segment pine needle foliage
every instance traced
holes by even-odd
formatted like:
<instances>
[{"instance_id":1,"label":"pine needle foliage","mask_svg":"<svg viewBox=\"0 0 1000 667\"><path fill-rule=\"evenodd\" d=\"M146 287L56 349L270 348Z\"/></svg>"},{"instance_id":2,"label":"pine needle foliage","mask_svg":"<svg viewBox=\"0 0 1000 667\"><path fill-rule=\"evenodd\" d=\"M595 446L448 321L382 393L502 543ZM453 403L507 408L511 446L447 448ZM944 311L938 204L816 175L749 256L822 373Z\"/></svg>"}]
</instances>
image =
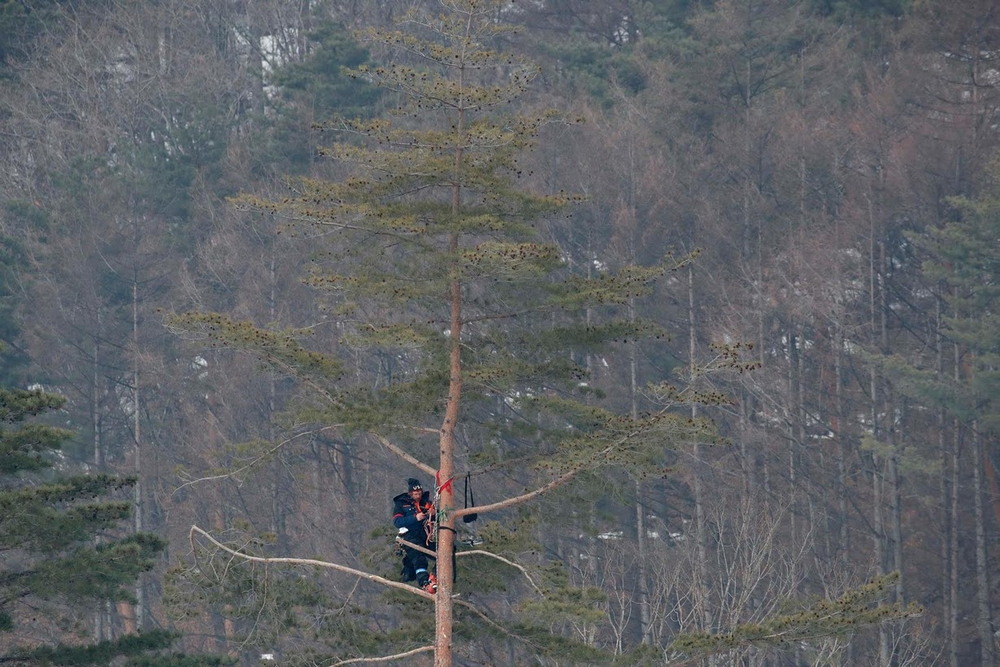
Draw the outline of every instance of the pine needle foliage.
<instances>
[{"instance_id":1,"label":"pine needle foliage","mask_svg":"<svg viewBox=\"0 0 1000 667\"><path fill-rule=\"evenodd\" d=\"M564 192L540 193L528 187L521 156L534 148L539 130L546 124L571 122L552 110L521 113L514 103L529 90L539 71L533 64L498 47L511 28L502 20L510 2L431 2L400 22L401 30L368 30L359 37L394 55L393 65L357 67L352 76L379 84L399 101L389 116L375 119L340 119L320 125L321 131L338 140L320 152L351 173L340 180L290 176L288 196L276 201L243 194L234 203L275 214L285 234L322 235L325 245L314 253L306 281L321 293L325 309L337 319L340 349L345 355L391 353L401 362L391 381L374 392L372 375L353 385L340 374L345 362L334 353L307 350L308 333L261 328L214 313L191 313L171 319L175 326L232 347L253 351L275 368L311 382L327 399L327 420L388 436L440 426L440 411L449 393L451 351L461 347L462 411L472 420L495 425L490 402L516 396L562 396L564 404L584 404L579 388L587 373L571 359L639 338L666 338L666 333L650 322L630 321L610 308L647 293L654 280L688 260L672 258L655 267L628 266L590 278L572 273L558 245L544 238L545 221L567 214L566 207L579 198ZM583 314L603 306L604 321L585 323ZM407 406L425 409L422 421Z\"/></svg>"},{"instance_id":2,"label":"pine needle foliage","mask_svg":"<svg viewBox=\"0 0 1000 667\"><path fill-rule=\"evenodd\" d=\"M578 196L534 188L524 160L545 125L574 122L549 109L531 110L524 100L540 72L536 66L504 48L510 28L504 19L512 4L501 0L422 1L398 23L398 30L367 30L359 37L391 64L357 67L351 75L376 84L397 104L383 118L337 119L319 127L333 141L321 150L340 177L288 177L288 195L277 200L243 194L234 204L274 215L281 232L317 239L306 281L317 289L328 317L336 323L337 339L322 351L307 350L303 335L236 322L221 314L194 313L173 317L172 325L231 347L250 350L278 370L302 379L315 397L307 416L322 425L338 424L346 433L366 433L447 482L482 455L505 464L518 481L504 507L521 502L524 489L550 489L589 469L658 465L657 455L676 442L707 437L706 425L679 418L668 410L631 417L596 408L581 355L607 352L618 342L666 336L654 324L627 319L623 305L648 293L654 281L690 258L667 258L654 267L624 266L592 278L575 273L561 248L544 232L548 221L565 215ZM458 510L449 484L440 490L438 559L437 642L451 636L450 559ZM450 664L450 646L437 644L437 663ZM391 375L378 364L393 359ZM356 372L343 375L349 359Z\"/></svg>"},{"instance_id":3,"label":"pine needle foliage","mask_svg":"<svg viewBox=\"0 0 1000 667\"><path fill-rule=\"evenodd\" d=\"M994 437L1000 432L1000 413L996 399L1000 392L1000 314L1000 255L997 251L997 240L1000 233L1000 160L993 167L992 181L981 197L975 200L961 197L948 200L953 207L954 219L942 226L910 237L927 257L922 266L925 277L935 285L944 305L943 328L948 340L961 348L965 359L958 383L928 381L926 374L919 376L921 383L912 382L915 394L932 400L965 422L977 422L980 428ZM907 378L918 372L911 370Z\"/></svg>"},{"instance_id":4,"label":"pine needle foliage","mask_svg":"<svg viewBox=\"0 0 1000 667\"><path fill-rule=\"evenodd\" d=\"M146 633L124 636L115 640L108 640L85 646L77 646L62 644L52 647L42 647L10 656L7 660L13 664L22 664L40 667L75 666L79 667L118 664L128 667L219 667L236 664L232 659L221 656L188 655L180 653L156 656L153 652L170 645L177 637L166 630L153 630Z\"/></svg>"},{"instance_id":5,"label":"pine needle foliage","mask_svg":"<svg viewBox=\"0 0 1000 667\"><path fill-rule=\"evenodd\" d=\"M900 574L892 573L877 578L863 585L851 589L836 599L822 599L798 603L798 609L769 617L764 622L739 625L724 633L688 633L675 637L668 650L689 659L699 656L714 654L752 645L762 647L791 648L801 642L834 636L846 636L868 627L895 620L910 618L922 614L921 606L911 603L884 603L879 600L887 595Z\"/></svg>"},{"instance_id":6,"label":"pine needle foliage","mask_svg":"<svg viewBox=\"0 0 1000 667\"><path fill-rule=\"evenodd\" d=\"M167 648L174 638L169 634L158 632L90 645L58 643L60 622L72 619L95 602L130 601L136 577L150 569L166 544L159 537L146 533L114 537L121 524L131 516L132 504L114 498L136 480L104 474L84 475L59 475L52 470L61 444L73 433L40 421L63 405L64 398L41 391L0 388L0 547L4 554L0 575L0 663L42 665L107 665L116 658L145 655L155 661L149 652ZM26 629L36 630L40 621L49 624L48 633L55 645L38 646L36 641L24 644L21 632Z\"/></svg>"}]
</instances>

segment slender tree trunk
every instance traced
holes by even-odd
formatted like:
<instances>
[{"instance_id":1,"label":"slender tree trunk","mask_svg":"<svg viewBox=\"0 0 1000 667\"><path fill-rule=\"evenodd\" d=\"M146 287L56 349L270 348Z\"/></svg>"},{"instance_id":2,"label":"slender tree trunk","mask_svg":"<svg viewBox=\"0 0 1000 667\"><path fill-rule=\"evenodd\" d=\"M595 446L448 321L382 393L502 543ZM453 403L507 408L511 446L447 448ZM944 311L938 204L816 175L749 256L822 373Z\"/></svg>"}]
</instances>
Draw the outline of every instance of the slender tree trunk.
<instances>
[{"instance_id":1,"label":"slender tree trunk","mask_svg":"<svg viewBox=\"0 0 1000 667\"><path fill-rule=\"evenodd\" d=\"M995 642L992 627L991 598L985 504L984 499L984 465L988 464L985 455L978 420L972 422L973 462L973 482L976 549L977 609L977 626L980 643L981 664L985 667L992 667L995 663Z\"/></svg>"},{"instance_id":2,"label":"slender tree trunk","mask_svg":"<svg viewBox=\"0 0 1000 667\"><path fill-rule=\"evenodd\" d=\"M93 344L92 354L90 410L91 414L93 456L95 469L101 470L104 463L103 440L102 436L100 406L100 348L99 343L96 339ZM110 639L110 615L108 611L108 604L99 604L93 618L95 642ZM97 312L98 331L100 329L101 319L100 307L98 305ZM95 542L100 543L102 537L98 536Z\"/></svg>"},{"instance_id":3,"label":"slender tree trunk","mask_svg":"<svg viewBox=\"0 0 1000 667\"><path fill-rule=\"evenodd\" d=\"M709 598L708 547L708 530L706 517L701 465L702 453L701 443L696 441L693 447L694 464L693 469L693 477L695 513L695 528L699 565L697 586L702 606L702 618L703 632L713 632L713 617ZM688 270L689 357L691 379L694 380L696 369L696 356L697 350L693 266L689 263ZM698 419L698 408L696 404L691 404L691 419ZM714 660L710 658L709 663L714 665Z\"/></svg>"},{"instance_id":4,"label":"slender tree trunk","mask_svg":"<svg viewBox=\"0 0 1000 667\"><path fill-rule=\"evenodd\" d=\"M642 485L637 477L634 484L635 490L635 508L636 534L638 557L638 600L641 643L648 645L652 643L649 602L648 595L648 573L647 569L645 515L641 500ZM637 389L637 343L633 340L629 345L630 385L630 412L633 420L638 420ZM635 316L634 305L634 300L630 298L628 306L628 316L630 321L634 321Z\"/></svg>"},{"instance_id":5,"label":"slender tree trunk","mask_svg":"<svg viewBox=\"0 0 1000 667\"><path fill-rule=\"evenodd\" d=\"M953 536L957 530L951 511L951 496L953 489L952 469L954 448L950 448L947 430L948 422L945 409L941 407L937 413L938 446L940 454L941 471L939 485L942 530L943 534L940 547L942 568L941 575L941 592L943 603L943 624L947 638L949 663L953 667L958 667L957 658L958 643L957 632L957 592L953 587L954 583L951 578L952 560L955 555L951 548ZM935 338L936 372L940 382L945 382L944 347L944 338L942 334L942 300L938 298L935 305Z\"/></svg>"},{"instance_id":6,"label":"slender tree trunk","mask_svg":"<svg viewBox=\"0 0 1000 667\"><path fill-rule=\"evenodd\" d=\"M889 527L891 544L892 570L899 573L895 586L896 600L901 602L904 597L904 584L905 578L903 563L901 505L902 503L899 472L899 450L903 447L898 441L895 429L891 433L891 453L888 461L889 503L889 512L890 516Z\"/></svg>"},{"instance_id":7,"label":"slender tree trunk","mask_svg":"<svg viewBox=\"0 0 1000 667\"><path fill-rule=\"evenodd\" d=\"M454 581L453 561L455 530L453 481L456 446L455 431L460 412L462 393L461 335L462 329L462 288L456 267L450 280L449 389L439 439L439 467L436 485L438 521L437 542L437 568L438 587L435 606L435 667L452 667L453 606L452 594ZM464 98L459 97L456 125L458 141L454 154L454 177L452 189L452 213L457 216L461 212L462 200L461 178L463 165L463 146L466 120ZM454 255L459 249L459 236L455 232L449 239L449 249ZM457 84L460 90L464 85L464 65L460 65Z\"/></svg>"},{"instance_id":8,"label":"slender tree trunk","mask_svg":"<svg viewBox=\"0 0 1000 667\"><path fill-rule=\"evenodd\" d=\"M953 441L950 457L951 488L950 493L950 519L951 533L949 537L950 571L949 601L950 611L948 622L950 640L950 655L952 667L959 667L959 557L960 499L959 489L960 475L960 452L961 432L957 420L953 425Z\"/></svg>"},{"instance_id":9,"label":"slender tree trunk","mask_svg":"<svg viewBox=\"0 0 1000 667\"><path fill-rule=\"evenodd\" d=\"M93 344L92 357L92 366L90 410L93 433L92 443L93 447L93 459L95 469L102 470L104 463L104 458L100 406L100 349L99 342L95 340ZM102 316L98 307L97 318L97 326L100 331Z\"/></svg>"},{"instance_id":10,"label":"slender tree trunk","mask_svg":"<svg viewBox=\"0 0 1000 667\"><path fill-rule=\"evenodd\" d=\"M290 543L286 528L286 518L282 498L284 487L282 480L284 471L281 451L274 453L274 460L271 465L271 504L272 524L271 529L276 537L278 547L285 551L289 549ZM277 267L276 248L272 245L270 252L268 271L269 290L268 295L268 314L270 323L278 320L277 308ZM267 424L268 442L276 442L275 417L277 410L277 385L275 372L269 372L267 378L268 383Z\"/></svg>"},{"instance_id":11,"label":"slender tree trunk","mask_svg":"<svg viewBox=\"0 0 1000 667\"><path fill-rule=\"evenodd\" d=\"M453 607L452 595L454 579L452 556L454 552L455 522L452 512L454 508L453 485L453 464L456 447L455 429L459 413L462 388L460 342L461 326L461 287L457 279L453 279L451 285L451 340L449 393L439 440L440 450L437 490L437 508L439 519L439 529L437 535L437 568L438 588L435 607L436 633L435 642L435 667L450 667L452 663ZM457 235L453 239L453 250L457 248Z\"/></svg>"},{"instance_id":12,"label":"slender tree trunk","mask_svg":"<svg viewBox=\"0 0 1000 667\"><path fill-rule=\"evenodd\" d=\"M139 534L145 529L144 522L145 507L143 489L143 482L141 416L140 404L141 400L140 375L140 354L138 318L138 278L133 276L132 295L133 379L133 415L134 453L133 472L136 478L133 488L134 520L134 531ZM136 601L133 628L126 627L126 632L130 634L144 628L146 621L145 587L142 575L136 579L135 590Z\"/></svg>"},{"instance_id":13,"label":"slender tree trunk","mask_svg":"<svg viewBox=\"0 0 1000 667\"><path fill-rule=\"evenodd\" d=\"M884 292L883 276L884 262L884 247L878 235L876 212L878 208L873 199L879 195L880 187L871 196L869 203L870 242L869 247L869 278L870 338L873 348L885 353L882 337L884 316L883 306ZM887 571L883 507L884 481L881 469L882 463L878 454L873 452L871 456L872 466L871 470L873 493L873 538L879 573L884 575ZM881 397L878 372L874 366L870 369L869 383L871 435L877 443L882 436L880 411ZM879 647L880 665L888 667L891 653L888 634L884 625L879 625Z\"/></svg>"},{"instance_id":14,"label":"slender tree trunk","mask_svg":"<svg viewBox=\"0 0 1000 667\"><path fill-rule=\"evenodd\" d=\"M789 485L790 502L789 513L791 543L797 546L800 542L798 520L799 516L798 499L798 468L796 462L796 426L798 419L798 413L796 395L797 337L790 327L787 335L786 353L788 368L786 391L788 405L786 409L787 426L786 427Z\"/></svg>"},{"instance_id":15,"label":"slender tree trunk","mask_svg":"<svg viewBox=\"0 0 1000 667\"><path fill-rule=\"evenodd\" d=\"M848 512L848 502L846 482L847 478L847 450L843 388L843 359L844 339L842 322L837 321L836 326L835 342L836 348L834 357L835 371L834 389L835 399L836 426L834 430L837 443L837 476L839 531L838 550L840 559L845 559L850 552Z\"/></svg>"},{"instance_id":16,"label":"slender tree trunk","mask_svg":"<svg viewBox=\"0 0 1000 667\"><path fill-rule=\"evenodd\" d=\"M636 540L638 555L638 598L640 633L641 643L646 644L651 643L647 589L646 551L644 512L641 501L642 484L637 478L634 483L635 497L635 522ZM629 363L629 377L630 413L633 419L638 418L637 391L637 343L633 341L628 345ZM628 317L630 322L635 320L634 300L630 298L628 305Z\"/></svg>"}]
</instances>

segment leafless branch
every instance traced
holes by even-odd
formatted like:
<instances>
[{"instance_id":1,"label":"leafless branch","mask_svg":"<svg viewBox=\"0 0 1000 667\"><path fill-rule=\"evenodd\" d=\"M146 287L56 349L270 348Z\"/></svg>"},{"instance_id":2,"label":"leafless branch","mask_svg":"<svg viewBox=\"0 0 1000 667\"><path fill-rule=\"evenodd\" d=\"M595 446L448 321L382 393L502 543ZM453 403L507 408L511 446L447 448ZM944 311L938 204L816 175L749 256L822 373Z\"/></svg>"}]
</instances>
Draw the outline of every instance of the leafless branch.
<instances>
[{"instance_id":1,"label":"leafless branch","mask_svg":"<svg viewBox=\"0 0 1000 667\"><path fill-rule=\"evenodd\" d=\"M232 478L251 469L255 466L264 461L272 454L279 450L286 445L303 436L319 433L339 427L341 425L330 425L316 429L298 433L288 438L281 440L263 453L244 465L236 469L224 473L191 479L181 484L173 490L173 494L188 486L203 482Z\"/></svg>"},{"instance_id":2,"label":"leafless branch","mask_svg":"<svg viewBox=\"0 0 1000 667\"><path fill-rule=\"evenodd\" d=\"M535 490L494 503L466 508L452 510L451 515L456 518L475 513L485 513L507 508L530 500L556 488L567 482L581 472L582 468L576 468L560 476Z\"/></svg>"},{"instance_id":3,"label":"leafless branch","mask_svg":"<svg viewBox=\"0 0 1000 667\"><path fill-rule=\"evenodd\" d=\"M434 645L424 646L408 651L388 656L365 658L354 658L337 662L330 665L330 667L337 667L342 665L366 663L376 663L387 662L408 657L426 652L430 652L434 650Z\"/></svg>"},{"instance_id":4,"label":"leafless branch","mask_svg":"<svg viewBox=\"0 0 1000 667\"><path fill-rule=\"evenodd\" d=\"M491 557L519 570L525 578L540 596L542 592L524 567L510 560L491 552L483 550L470 550L468 551L455 551L455 558L472 555L481 555ZM437 556L436 552L423 546L405 541L401 538L397 537L396 542L404 547L413 549L420 552L433 557Z\"/></svg>"},{"instance_id":5,"label":"leafless branch","mask_svg":"<svg viewBox=\"0 0 1000 667\"><path fill-rule=\"evenodd\" d=\"M472 550L466 551L456 552L456 557L472 555L482 555L491 557L519 570L532 587L539 595L543 594L541 590L533 580L524 567L510 560L491 552L483 550Z\"/></svg>"},{"instance_id":6,"label":"leafless branch","mask_svg":"<svg viewBox=\"0 0 1000 667\"><path fill-rule=\"evenodd\" d=\"M434 475L436 471L433 467L420 461L380 434L372 433L372 437L376 439L382 446L429 475Z\"/></svg>"},{"instance_id":7,"label":"leafless branch","mask_svg":"<svg viewBox=\"0 0 1000 667\"><path fill-rule=\"evenodd\" d=\"M200 535L221 550L233 556L247 561L270 564L286 564L321 567L335 570L356 576L366 580L433 600L434 595L412 586L339 564L313 559L289 557L262 557L246 554L228 547L217 540L207 532L196 525L192 525L188 535L194 547L195 534Z\"/></svg>"},{"instance_id":8,"label":"leafless branch","mask_svg":"<svg viewBox=\"0 0 1000 667\"><path fill-rule=\"evenodd\" d=\"M577 466L534 490L494 503L452 510L451 516L456 518L471 514L495 511L517 505L544 494L566 483L585 470L587 464ZM621 446L633 438L643 434L644 429L638 429L625 434L615 440L593 457L592 461L599 461L610 452ZM663 409L657 414L661 414L667 410Z\"/></svg>"}]
</instances>

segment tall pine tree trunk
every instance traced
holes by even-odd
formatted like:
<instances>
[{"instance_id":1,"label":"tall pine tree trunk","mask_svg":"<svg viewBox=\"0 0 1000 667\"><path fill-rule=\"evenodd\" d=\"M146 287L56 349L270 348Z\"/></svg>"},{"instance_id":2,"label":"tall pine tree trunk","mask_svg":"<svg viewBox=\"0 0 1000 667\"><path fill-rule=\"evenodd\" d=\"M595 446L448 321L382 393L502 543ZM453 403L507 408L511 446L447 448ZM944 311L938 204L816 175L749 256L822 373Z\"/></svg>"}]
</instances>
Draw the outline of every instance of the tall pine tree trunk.
<instances>
[{"instance_id":1,"label":"tall pine tree trunk","mask_svg":"<svg viewBox=\"0 0 1000 667\"><path fill-rule=\"evenodd\" d=\"M695 513L695 531L698 555L698 580L696 584L702 606L702 621L704 633L714 631L712 610L709 600L708 545L708 529L705 508L705 498L702 481L702 450L700 442L695 441L693 448L694 463L693 468L693 477ZM690 375L693 383L696 370L696 327L693 266L689 264L688 269L689 360ZM698 417L698 408L696 404L691 405L691 418L695 421ZM709 658L710 664L714 664L714 660Z\"/></svg>"},{"instance_id":2,"label":"tall pine tree trunk","mask_svg":"<svg viewBox=\"0 0 1000 667\"><path fill-rule=\"evenodd\" d=\"M959 667L959 559L960 496L959 492L960 472L960 444L961 438L959 426L956 421L953 425L952 445L950 455L950 467L951 483L950 487L949 511L951 531L949 537L949 607L948 632L950 639L950 655L952 667Z\"/></svg>"},{"instance_id":3,"label":"tall pine tree trunk","mask_svg":"<svg viewBox=\"0 0 1000 667\"><path fill-rule=\"evenodd\" d=\"M435 605L435 667L451 667L452 661L454 563L453 559L455 531L453 483L456 444L455 431L460 412L462 393L461 335L462 329L462 286L459 279L459 269L454 267L450 282L449 381L445 412L439 439L440 446L438 476L436 487L438 520L437 543L437 570L438 586ZM466 121L464 92L459 93L456 125L458 144L454 152L454 175L451 208L456 217L460 214L462 203L463 146ZM459 237L456 231L449 238L449 251L455 256L459 247ZM464 63L459 66L458 87L461 92L465 82Z\"/></svg>"},{"instance_id":4,"label":"tall pine tree trunk","mask_svg":"<svg viewBox=\"0 0 1000 667\"><path fill-rule=\"evenodd\" d=\"M640 633L641 643L647 645L652 644L652 640L648 591L648 579L646 543L645 512L641 501L642 484L637 477L634 484L635 496L635 522L638 557L637 569L638 585L638 598ZM637 352L638 344L634 339L629 342L630 414L633 420L638 420L637 387ZM635 316L634 299L630 298L628 305L628 317L630 322L634 322Z\"/></svg>"},{"instance_id":5,"label":"tall pine tree trunk","mask_svg":"<svg viewBox=\"0 0 1000 667\"><path fill-rule=\"evenodd\" d=\"M453 484L454 469L453 464L456 447L455 429L459 413L462 389L460 336L462 324L461 317L461 286L456 277L451 283L451 333L449 392L439 440L440 448L438 479L436 483L439 526L437 533L437 569L438 587L435 606L435 667L448 667L452 666L453 606L452 594L454 581L453 561L455 530ZM457 235L452 244L453 249L457 249ZM456 191L455 202L457 208L459 195ZM458 154L456 161L462 159Z\"/></svg>"},{"instance_id":6,"label":"tall pine tree trunk","mask_svg":"<svg viewBox=\"0 0 1000 667\"><path fill-rule=\"evenodd\" d=\"M939 481L939 492L942 530L943 534L940 547L941 569L941 594L943 602L943 623L948 645L947 655L951 667L958 667L957 606L957 580L952 577L952 572L957 564L957 530L956 517L952 512L952 495L958 493L955 476L957 469L956 464L957 442L952 442L948 436L948 420L945 408L941 407L936 414L941 471ZM936 370L939 381L945 382L944 345L944 337L942 333L942 300L938 298L935 305L935 340Z\"/></svg>"},{"instance_id":7,"label":"tall pine tree trunk","mask_svg":"<svg viewBox=\"0 0 1000 667\"><path fill-rule=\"evenodd\" d=\"M980 643L981 664L985 667L995 666L995 641L992 627L991 598L989 567L989 555L984 497L984 466L988 464L985 454L978 419L972 422L972 432L973 454L972 459L974 503L977 599L977 627Z\"/></svg>"}]
</instances>

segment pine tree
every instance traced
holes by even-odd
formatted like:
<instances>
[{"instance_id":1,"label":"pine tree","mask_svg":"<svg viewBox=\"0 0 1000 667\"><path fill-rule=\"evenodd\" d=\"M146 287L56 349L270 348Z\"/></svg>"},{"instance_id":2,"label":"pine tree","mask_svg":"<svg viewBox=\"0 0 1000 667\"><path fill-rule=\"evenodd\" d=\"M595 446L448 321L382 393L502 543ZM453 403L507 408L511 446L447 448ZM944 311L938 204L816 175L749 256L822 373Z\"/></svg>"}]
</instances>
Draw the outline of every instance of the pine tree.
<instances>
[{"instance_id":1,"label":"pine tree","mask_svg":"<svg viewBox=\"0 0 1000 667\"><path fill-rule=\"evenodd\" d=\"M502 20L511 3L498 0L460 0L408 14L400 30L369 30L363 37L394 64L356 69L355 76L378 83L399 101L391 115L373 120L340 119L322 128L341 140L322 152L348 174L337 180L309 178L292 179L292 193L279 202L244 195L237 203L273 213L288 224L283 233L319 233L327 242L315 255L309 282L319 290L340 333L336 351L311 351L302 342L306 331L264 329L214 313L192 313L174 318L173 325L206 333L222 344L252 351L275 367L299 377L317 401L298 418L363 434L436 480L438 590L435 597L434 649L436 665L450 665L456 635L452 560L458 523L471 513L486 514L528 501L582 474L614 466L638 467L656 464L658 453L678 440L705 436L705 425L665 409L635 416L620 415L594 405L581 357L637 336L662 336L657 326L626 317L623 306L683 259L649 267L627 266L591 277L574 274L557 245L544 239L543 224L576 199L565 193L538 193L526 187L523 158L545 124L568 122L554 112L518 113L514 103L530 88L538 68L501 48L508 30ZM472 468L490 465L510 471L523 486L502 501L465 509L456 503L454 480ZM538 648L546 637L554 650L565 651L566 640L522 628L515 632ZM553 608L582 610L591 605L585 593L551 601ZM378 359L393 359L394 372L379 374ZM344 372L346 359L362 359L351 374Z\"/></svg>"},{"instance_id":2,"label":"pine tree","mask_svg":"<svg viewBox=\"0 0 1000 667\"><path fill-rule=\"evenodd\" d=\"M956 214L955 219L939 229L931 229L917 240L932 255L923 265L924 274L943 287L942 296L948 307L945 323L948 336L967 351L960 387L950 402L950 409L966 421L978 421L986 436L995 438L1000 431L1000 408L996 405L1000 392L1000 315L997 311L1000 295L1000 257L996 243L1000 229L1000 186L994 185L995 191L978 200L958 198L952 200Z\"/></svg>"},{"instance_id":3,"label":"pine tree","mask_svg":"<svg viewBox=\"0 0 1000 667\"><path fill-rule=\"evenodd\" d=\"M978 200L961 197L950 199L954 218L939 228L931 228L910 237L927 257L922 266L923 273L943 306L939 326L940 337L952 348L953 367L946 374L943 368L928 368L926 364L912 364L897 358L888 360L887 365L904 392L943 411L961 433L967 433L971 441L971 471L972 513L975 537L976 614L982 664L992 664L996 658L989 576L996 565L989 548L989 527L1000 515L1000 505L996 493L1000 456L997 440L1000 435L1000 315L1000 254L996 245L1000 230L1000 165L994 165L992 180ZM956 450L953 460L957 475L959 456Z\"/></svg>"},{"instance_id":4,"label":"pine tree","mask_svg":"<svg viewBox=\"0 0 1000 667\"><path fill-rule=\"evenodd\" d=\"M668 653L679 662L685 663L693 658L724 653L749 646L782 648L823 638L849 636L862 628L916 616L922 613L922 608L914 603L886 603L882 601L889 593L893 584L899 577L899 572L881 576L870 582L851 589L834 599L818 599L787 602L788 611L770 616L761 622L740 624L721 633L686 633L677 636L668 648Z\"/></svg>"},{"instance_id":5,"label":"pine tree","mask_svg":"<svg viewBox=\"0 0 1000 667\"><path fill-rule=\"evenodd\" d=\"M51 664L106 665L125 655L144 664L181 665L185 656L161 656L155 653L171 645L174 634L161 630L89 644L70 641L71 634L83 631L72 623L96 603L130 599L136 577L150 569L166 543L153 534L112 535L131 514L131 503L117 498L135 480L103 474L68 475L55 472L60 446L73 432L45 424L39 419L62 407L64 398L38 390L0 389L0 549L5 554L0 571L0 646L0 663L43 665ZM217 659L205 657L187 664L220 664Z\"/></svg>"}]
</instances>

